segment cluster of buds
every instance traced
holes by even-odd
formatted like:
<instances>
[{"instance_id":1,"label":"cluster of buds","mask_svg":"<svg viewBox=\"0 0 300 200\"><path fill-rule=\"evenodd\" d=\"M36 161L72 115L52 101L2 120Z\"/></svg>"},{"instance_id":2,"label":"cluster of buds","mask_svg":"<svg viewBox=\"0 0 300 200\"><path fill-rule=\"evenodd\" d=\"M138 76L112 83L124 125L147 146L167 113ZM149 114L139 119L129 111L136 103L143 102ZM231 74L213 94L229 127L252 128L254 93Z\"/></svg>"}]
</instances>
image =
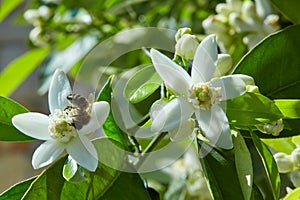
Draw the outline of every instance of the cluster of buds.
<instances>
[{"instance_id":1,"label":"cluster of buds","mask_svg":"<svg viewBox=\"0 0 300 200\"><path fill-rule=\"evenodd\" d=\"M28 9L24 14L25 20L32 24L35 27L30 31L29 36L30 41L36 46L41 47L47 46L51 41L54 36L49 33L47 26L51 26L53 28L57 27L60 31L62 26L64 32L78 32L84 29L92 23L92 16L83 8L67 10L63 12L57 12L56 9L60 1L52 1L48 0L44 1L45 5L42 5L36 9Z\"/></svg>"},{"instance_id":2,"label":"cluster of buds","mask_svg":"<svg viewBox=\"0 0 300 200\"><path fill-rule=\"evenodd\" d=\"M218 43L223 53L224 52L229 52L231 46L237 41L236 38L240 36L242 37L242 42L250 49L258 43L262 39L268 35L280 29L279 20L279 15L274 14L270 3L268 0L255 0L255 4L253 1L231 0L226 0L226 3L221 3L216 6L216 15L209 16L208 18L204 20L202 24L207 34L216 34L217 36Z\"/></svg>"},{"instance_id":3,"label":"cluster of buds","mask_svg":"<svg viewBox=\"0 0 300 200\"><path fill-rule=\"evenodd\" d=\"M193 60L194 58L195 53L200 43L197 37L197 36L192 34L192 30L190 28L184 27L186 28L179 28L175 36L176 45L175 46L175 56L179 56L183 60ZM229 54L225 53L220 53L222 54L218 54L218 58L216 62L216 70L214 74L214 77L218 77L230 74L230 72L233 66L232 58Z\"/></svg>"},{"instance_id":4,"label":"cluster of buds","mask_svg":"<svg viewBox=\"0 0 300 200\"><path fill-rule=\"evenodd\" d=\"M274 158L277 164L278 170L281 173L289 173L289 176L291 181L295 187L300 187L300 142L295 139L298 139L294 137L292 140L297 147L297 148L294 149L290 155L282 152L277 152L279 153L274 154Z\"/></svg>"}]
</instances>

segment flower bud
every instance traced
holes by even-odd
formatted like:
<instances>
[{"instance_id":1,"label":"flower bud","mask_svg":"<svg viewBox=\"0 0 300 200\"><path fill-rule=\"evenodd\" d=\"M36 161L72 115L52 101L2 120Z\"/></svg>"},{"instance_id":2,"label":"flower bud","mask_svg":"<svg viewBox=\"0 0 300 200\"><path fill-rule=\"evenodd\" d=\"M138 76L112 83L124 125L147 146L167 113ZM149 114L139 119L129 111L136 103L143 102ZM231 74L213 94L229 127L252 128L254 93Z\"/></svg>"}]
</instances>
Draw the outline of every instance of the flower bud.
<instances>
[{"instance_id":1,"label":"flower bud","mask_svg":"<svg viewBox=\"0 0 300 200\"><path fill-rule=\"evenodd\" d=\"M47 46L47 42L48 38L45 36L44 36L42 32L43 32L41 28L39 27L35 27L35 28L31 30L29 34L29 38L32 42L35 45L39 47Z\"/></svg>"},{"instance_id":2,"label":"flower bud","mask_svg":"<svg viewBox=\"0 0 300 200\"><path fill-rule=\"evenodd\" d=\"M278 171L281 173L287 173L293 171L294 165L292 161L290 156L282 152L281 152L274 154L274 158L278 168Z\"/></svg>"},{"instance_id":3,"label":"flower bud","mask_svg":"<svg viewBox=\"0 0 300 200\"><path fill-rule=\"evenodd\" d=\"M292 182L295 187L300 187L300 170L297 170L293 171L290 175L291 182Z\"/></svg>"},{"instance_id":4,"label":"flower bud","mask_svg":"<svg viewBox=\"0 0 300 200\"><path fill-rule=\"evenodd\" d=\"M233 26L235 28L236 32L240 33L243 32L249 32L253 31L253 27L248 24L236 13L231 13L229 16L229 24Z\"/></svg>"},{"instance_id":5,"label":"flower bud","mask_svg":"<svg viewBox=\"0 0 300 200\"><path fill-rule=\"evenodd\" d=\"M218 59L216 65L216 70L214 74L214 77L222 76L227 74L232 67L232 59L230 55L228 54L218 54Z\"/></svg>"},{"instance_id":6,"label":"flower bud","mask_svg":"<svg viewBox=\"0 0 300 200\"><path fill-rule=\"evenodd\" d=\"M217 3L216 9L215 9L217 13L222 15L227 16L230 14L231 10L229 6L227 4L223 3L219 3L218 5Z\"/></svg>"},{"instance_id":7,"label":"flower bud","mask_svg":"<svg viewBox=\"0 0 300 200\"><path fill-rule=\"evenodd\" d=\"M243 16L247 18L247 17L250 18L256 18L257 16L257 15L254 3L251 1L247 1L243 3L242 9L241 11Z\"/></svg>"},{"instance_id":8,"label":"flower bud","mask_svg":"<svg viewBox=\"0 0 300 200\"><path fill-rule=\"evenodd\" d=\"M278 136L280 133L284 128L283 120L281 119L274 121L270 123L268 123L261 125L256 125L257 129L262 132L267 134L271 134L275 136Z\"/></svg>"},{"instance_id":9,"label":"flower bud","mask_svg":"<svg viewBox=\"0 0 300 200\"><path fill-rule=\"evenodd\" d=\"M184 34L177 42L175 48L175 53L180 56L188 60L192 60L194 57L194 55L199 44L199 43L197 39L194 35L186 34Z\"/></svg>"},{"instance_id":10,"label":"flower bud","mask_svg":"<svg viewBox=\"0 0 300 200\"><path fill-rule=\"evenodd\" d=\"M265 18L263 28L264 26L264 28L267 33L271 33L280 29L279 18L279 16L275 14L270 14L272 15L269 15Z\"/></svg>"},{"instance_id":11,"label":"flower bud","mask_svg":"<svg viewBox=\"0 0 300 200\"><path fill-rule=\"evenodd\" d=\"M295 149L294 149L291 155L292 159L292 160L295 164L296 166L300 167L300 147L299 147Z\"/></svg>"},{"instance_id":12,"label":"flower bud","mask_svg":"<svg viewBox=\"0 0 300 200\"><path fill-rule=\"evenodd\" d=\"M205 30L206 33L209 34L219 34L217 33L224 34L222 33L227 32L227 29L225 25L221 22L217 20L215 16L211 16L207 18L208 19L203 20L202 25Z\"/></svg>"},{"instance_id":13,"label":"flower bud","mask_svg":"<svg viewBox=\"0 0 300 200\"><path fill-rule=\"evenodd\" d=\"M45 6L40 6L37 11L38 11L39 16L44 20L48 20L49 19L51 15L51 11L49 7Z\"/></svg>"},{"instance_id":14,"label":"flower bud","mask_svg":"<svg viewBox=\"0 0 300 200\"><path fill-rule=\"evenodd\" d=\"M24 14L24 17L26 21L27 21L35 26L37 26L39 22L39 12L35 9L31 9L27 10Z\"/></svg>"},{"instance_id":15,"label":"flower bud","mask_svg":"<svg viewBox=\"0 0 300 200\"><path fill-rule=\"evenodd\" d=\"M186 27L178 29L177 33L175 34L175 38L176 42L185 34L191 34L192 32L191 28Z\"/></svg>"},{"instance_id":16,"label":"flower bud","mask_svg":"<svg viewBox=\"0 0 300 200\"><path fill-rule=\"evenodd\" d=\"M269 1L270 0L255 0L256 7L256 11L258 15L261 19L263 19L268 15L272 13L272 10L271 5Z\"/></svg>"}]
</instances>

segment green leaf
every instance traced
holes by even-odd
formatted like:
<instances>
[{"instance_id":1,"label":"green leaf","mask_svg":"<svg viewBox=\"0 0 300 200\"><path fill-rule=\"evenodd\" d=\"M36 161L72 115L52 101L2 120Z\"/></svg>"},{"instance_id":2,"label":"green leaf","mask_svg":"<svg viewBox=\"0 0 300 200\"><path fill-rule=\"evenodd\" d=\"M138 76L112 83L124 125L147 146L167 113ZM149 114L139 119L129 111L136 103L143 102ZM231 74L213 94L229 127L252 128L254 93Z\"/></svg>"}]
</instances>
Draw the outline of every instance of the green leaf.
<instances>
[{"instance_id":1,"label":"green leaf","mask_svg":"<svg viewBox=\"0 0 300 200\"><path fill-rule=\"evenodd\" d=\"M95 172L91 172L87 175L87 179L88 180L74 183L66 181L62 176L61 171L65 163L66 157L64 157L58 161L43 172L32 184L23 197L24 200L28 199L32 200L49 199L55 199L66 200L70 199L79 200L85 199L90 200L99 199L103 200L120 199L124 200L141 199L150 200L148 193L139 175L135 173L127 173L109 167L105 164L99 163L97 170ZM99 160L104 160L104 157L110 160L110 161L116 168L120 169L126 165L125 161L127 161L124 152L122 153L111 147L112 141L106 138L102 138L93 141L99 156Z\"/></svg>"},{"instance_id":2,"label":"green leaf","mask_svg":"<svg viewBox=\"0 0 300 200\"><path fill-rule=\"evenodd\" d=\"M156 72L152 65L147 65L143 67L132 76L128 81L125 87L125 95L130 102L133 103L138 103L144 100L152 94L159 88L162 83L162 80Z\"/></svg>"},{"instance_id":3,"label":"green leaf","mask_svg":"<svg viewBox=\"0 0 300 200\"><path fill-rule=\"evenodd\" d=\"M280 191L280 177L278 171L277 166L272 154L268 148L259 138L255 133L251 133L251 136L255 146L261 158L266 172L268 176L269 184L271 185L272 191L272 195L274 199L278 199Z\"/></svg>"},{"instance_id":4,"label":"green leaf","mask_svg":"<svg viewBox=\"0 0 300 200\"><path fill-rule=\"evenodd\" d=\"M92 35L88 35L78 39L67 48L63 51L55 52L48 58L46 62L44 62L41 71L41 76L39 81L40 88L39 86L38 92L39 94L43 94L47 92L48 90L51 79L56 69L60 69L67 73L72 67L83 59L87 54L98 42L98 38Z\"/></svg>"},{"instance_id":5,"label":"green leaf","mask_svg":"<svg viewBox=\"0 0 300 200\"><path fill-rule=\"evenodd\" d=\"M1 23L3 19L8 15L19 5L24 1L22 0L3 0L1 1L0 10L0 21Z\"/></svg>"},{"instance_id":6,"label":"green leaf","mask_svg":"<svg viewBox=\"0 0 300 200\"><path fill-rule=\"evenodd\" d=\"M74 182L74 183L81 182L87 180L87 174L88 172L82 167L76 164L78 163L70 156L69 155L63 167L63 176L67 181Z\"/></svg>"},{"instance_id":7,"label":"green leaf","mask_svg":"<svg viewBox=\"0 0 300 200\"><path fill-rule=\"evenodd\" d=\"M112 109L110 109L110 112L105 122L102 127L103 127L103 130L106 136L120 143L126 150L130 150L132 145L128 138L128 135L121 130L118 126L114 119L113 112L112 114ZM111 106L111 102L112 86L113 76L111 76L106 83L100 92L96 100L97 101L107 101Z\"/></svg>"},{"instance_id":8,"label":"green leaf","mask_svg":"<svg viewBox=\"0 0 300 200\"><path fill-rule=\"evenodd\" d=\"M21 84L44 59L49 52L50 48L37 48L39 49L34 49L27 52L21 56L10 63L4 70L0 75L0 95L4 96L8 96Z\"/></svg>"},{"instance_id":9,"label":"green leaf","mask_svg":"<svg viewBox=\"0 0 300 200\"><path fill-rule=\"evenodd\" d=\"M24 134L15 128L12 123L11 120L13 116L22 113L28 112L28 110L19 104L8 98L0 96L0 141L29 141L36 140Z\"/></svg>"},{"instance_id":10,"label":"green leaf","mask_svg":"<svg viewBox=\"0 0 300 200\"><path fill-rule=\"evenodd\" d=\"M283 152L287 154L291 154L292 152L296 147L296 146L292 141L292 137L286 137L282 138L266 139L262 139L262 141L270 147L278 152Z\"/></svg>"},{"instance_id":11,"label":"green leaf","mask_svg":"<svg viewBox=\"0 0 300 200\"><path fill-rule=\"evenodd\" d=\"M292 192L286 195L282 200L294 200L299 199L300 195L300 188L295 188Z\"/></svg>"},{"instance_id":12,"label":"green leaf","mask_svg":"<svg viewBox=\"0 0 300 200\"><path fill-rule=\"evenodd\" d=\"M297 0L283 0L285 1L279 0L271 0L273 3L282 13L284 15L295 24L299 24L300 22L300 17L299 12L300 8L299 1Z\"/></svg>"},{"instance_id":13,"label":"green leaf","mask_svg":"<svg viewBox=\"0 0 300 200\"><path fill-rule=\"evenodd\" d=\"M291 26L268 37L261 42L246 55L237 66L234 73L239 74L245 74L253 77L262 94L272 99L291 99L300 98L300 72L299 68L300 64L299 48L300 44L300 39L299 35L300 29L300 25L294 25L296 26Z\"/></svg>"},{"instance_id":14,"label":"green leaf","mask_svg":"<svg viewBox=\"0 0 300 200\"><path fill-rule=\"evenodd\" d=\"M213 198L220 200L244 199L243 193L240 185L239 180L235 166L234 160L229 152L223 151L216 149L201 141L198 141L199 145L199 150L200 160L203 170L208 182L208 184L212 193Z\"/></svg>"},{"instance_id":15,"label":"green leaf","mask_svg":"<svg viewBox=\"0 0 300 200\"><path fill-rule=\"evenodd\" d=\"M226 112L230 124L240 126L251 126L276 120L283 117L280 111L276 106L273 101L262 95L257 93L246 93L239 97L232 99L226 101Z\"/></svg>"},{"instance_id":16,"label":"green leaf","mask_svg":"<svg viewBox=\"0 0 300 200\"><path fill-rule=\"evenodd\" d=\"M235 156L235 166L237 171L238 177L244 197L245 200L249 200L251 198L253 181L253 171L251 155L245 142L241 134L240 133L236 133L236 135L233 139Z\"/></svg>"},{"instance_id":17,"label":"green leaf","mask_svg":"<svg viewBox=\"0 0 300 200\"><path fill-rule=\"evenodd\" d=\"M0 200L20 200L24 194L30 186L32 182L37 178L35 177L33 177L29 179L21 182L13 186L7 190L3 192L0 196Z\"/></svg>"},{"instance_id":18,"label":"green leaf","mask_svg":"<svg viewBox=\"0 0 300 200\"><path fill-rule=\"evenodd\" d=\"M275 104L279 109L284 116L284 118L295 119L300 118L300 100L292 99L277 99L279 100L274 100Z\"/></svg>"}]
</instances>

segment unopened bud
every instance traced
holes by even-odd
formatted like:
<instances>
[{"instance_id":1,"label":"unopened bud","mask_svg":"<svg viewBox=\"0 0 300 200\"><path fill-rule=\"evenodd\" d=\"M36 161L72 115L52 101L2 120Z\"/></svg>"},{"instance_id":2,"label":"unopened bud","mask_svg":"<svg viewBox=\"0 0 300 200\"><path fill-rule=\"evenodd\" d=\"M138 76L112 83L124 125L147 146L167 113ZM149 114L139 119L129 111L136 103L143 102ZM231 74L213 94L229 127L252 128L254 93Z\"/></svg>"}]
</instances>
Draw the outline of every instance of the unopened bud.
<instances>
[{"instance_id":1,"label":"unopened bud","mask_svg":"<svg viewBox=\"0 0 300 200\"><path fill-rule=\"evenodd\" d=\"M292 159L296 166L300 167L300 147L299 147L295 149L294 150L291 155Z\"/></svg>"},{"instance_id":2,"label":"unopened bud","mask_svg":"<svg viewBox=\"0 0 300 200\"><path fill-rule=\"evenodd\" d=\"M257 16L257 15L254 3L251 1L247 1L243 3L242 9L241 11L243 16L245 17L252 18L256 18Z\"/></svg>"},{"instance_id":3,"label":"unopened bud","mask_svg":"<svg viewBox=\"0 0 300 200\"><path fill-rule=\"evenodd\" d=\"M31 9L27 10L24 14L24 17L26 21L27 21L35 26L37 26L39 22L39 12L35 9Z\"/></svg>"},{"instance_id":4,"label":"unopened bud","mask_svg":"<svg viewBox=\"0 0 300 200\"><path fill-rule=\"evenodd\" d=\"M216 65L216 70L214 74L214 77L222 76L227 74L230 70L232 67L232 59L230 55L228 54L218 54L218 59Z\"/></svg>"},{"instance_id":5,"label":"unopened bud","mask_svg":"<svg viewBox=\"0 0 300 200\"><path fill-rule=\"evenodd\" d=\"M256 125L257 129L262 132L267 134L271 134L275 136L278 136L280 133L284 128L283 120L281 119L274 121L270 123L268 123L261 125Z\"/></svg>"},{"instance_id":6,"label":"unopened bud","mask_svg":"<svg viewBox=\"0 0 300 200\"><path fill-rule=\"evenodd\" d=\"M43 20L47 20L49 19L51 15L51 11L49 7L42 5L44 6L40 6L37 11L38 11L38 12L40 16Z\"/></svg>"},{"instance_id":7,"label":"unopened bud","mask_svg":"<svg viewBox=\"0 0 300 200\"><path fill-rule=\"evenodd\" d=\"M293 171L294 165L292 161L290 156L282 152L281 152L274 154L274 158L278 168L278 171L281 173L287 173Z\"/></svg>"},{"instance_id":8,"label":"unopened bud","mask_svg":"<svg viewBox=\"0 0 300 200\"><path fill-rule=\"evenodd\" d=\"M184 34L177 42L175 48L175 53L180 56L188 60L192 60L194 57L194 55L199 44L198 40L197 40L196 36L188 34Z\"/></svg>"},{"instance_id":9,"label":"unopened bud","mask_svg":"<svg viewBox=\"0 0 300 200\"><path fill-rule=\"evenodd\" d=\"M300 171L298 170L293 171L290 175L291 181L295 187L300 187Z\"/></svg>"},{"instance_id":10,"label":"unopened bud","mask_svg":"<svg viewBox=\"0 0 300 200\"><path fill-rule=\"evenodd\" d=\"M175 38L176 42L185 34L191 34L192 32L191 28L186 27L178 29L177 33L175 34Z\"/></svg>"}]
</instances>

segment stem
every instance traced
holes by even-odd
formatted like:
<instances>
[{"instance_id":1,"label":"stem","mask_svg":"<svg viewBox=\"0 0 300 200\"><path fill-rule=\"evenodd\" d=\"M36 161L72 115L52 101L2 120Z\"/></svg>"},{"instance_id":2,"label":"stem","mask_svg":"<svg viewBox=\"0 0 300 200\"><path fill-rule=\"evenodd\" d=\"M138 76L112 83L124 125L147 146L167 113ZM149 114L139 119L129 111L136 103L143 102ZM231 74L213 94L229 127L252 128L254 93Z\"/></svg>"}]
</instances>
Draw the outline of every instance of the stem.
<instances>
[{"instance_id":1,"label":"stem","mask_svg":"<svg viewBox=\"0 0 300 200\"><path fill-rule=\"evenodd\" d=\"M159 134L150 142L150 143L141 154L141 155L135 164L136 168L139 168L148 156L148 153L152 152L153 149L154 151L154 149L167 134L169 132L163 132Z\"/></svg>"}]
</instances>

